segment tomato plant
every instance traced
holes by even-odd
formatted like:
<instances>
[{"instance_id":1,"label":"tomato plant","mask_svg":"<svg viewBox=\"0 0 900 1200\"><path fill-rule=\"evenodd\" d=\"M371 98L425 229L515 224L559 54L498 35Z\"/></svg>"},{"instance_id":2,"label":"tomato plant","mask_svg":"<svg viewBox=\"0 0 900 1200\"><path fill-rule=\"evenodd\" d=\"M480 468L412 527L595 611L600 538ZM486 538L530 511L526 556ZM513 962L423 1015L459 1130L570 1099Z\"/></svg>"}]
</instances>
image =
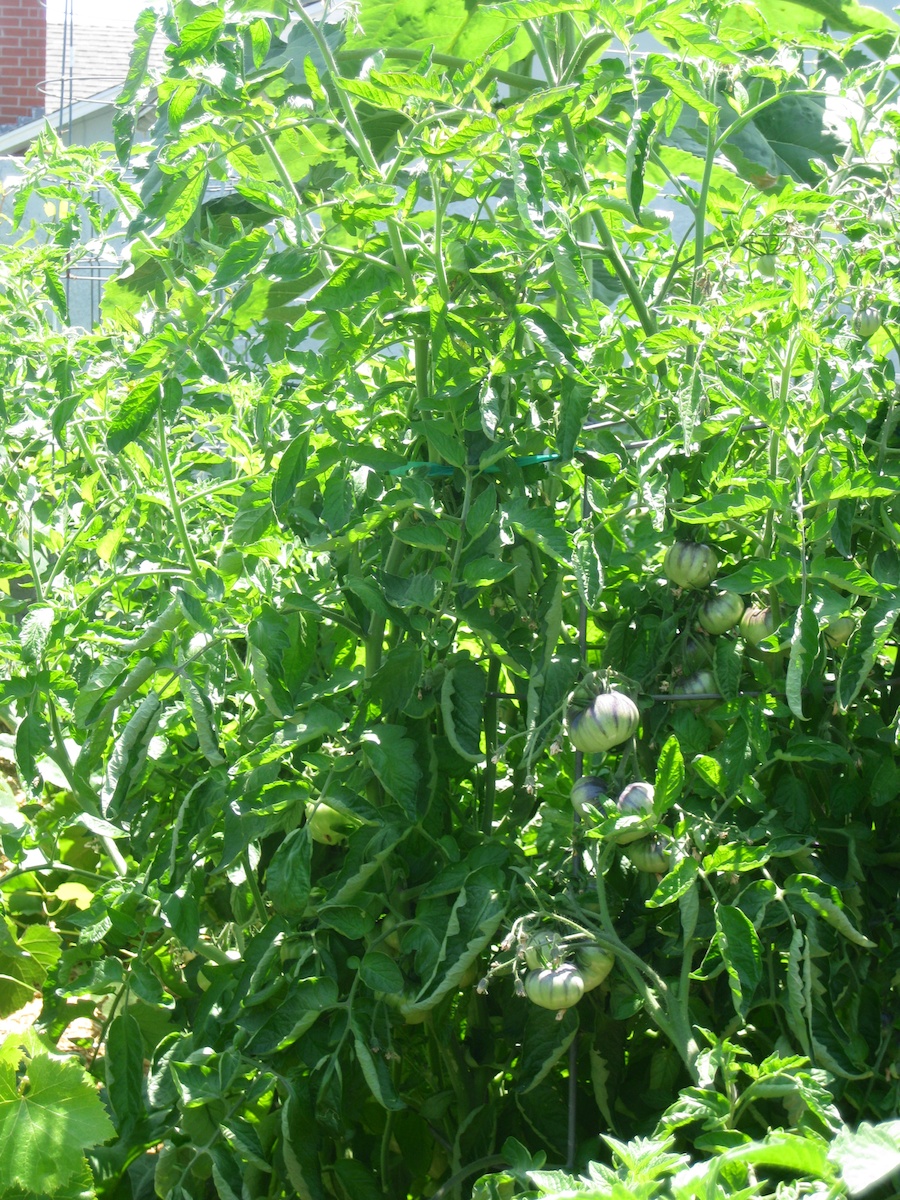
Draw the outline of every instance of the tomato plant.
<instances>
[{"instance_id":1,"label":"tomato plant","mask_svg":"<svg viewBox=\"0 0 900 1200\"><path fill-rule=\"evenodd\" d=\"M898 975L900 495L896 329L898 285L894 22L832 5L828 25L850 24L852 46L822 31L818 6L577 3L394 5L368 0L318 23L298 0L178 2L141 15L112 158L42 137L16 181L0 311L2 745L16 780L0 790L0 1011L9 1015L40 993L36 1030L4 1049L6 1112L26 1148L0 1146L0 1191L9 1195L337 1200L585 1190L618 1195L633 1177L648 1194L826 1191L836 1197L878 1182L873 1145L889 1160L900 1091ZM69 325L65 281L89 255L121 256L94 331ZM56 1058L73 1016L93 1023L84 1065ZM643 779L653 810L636 816L609 802ZM154 36L168 42L164 76L145 73ZM872 308L881 321L866 339L848 314ZM554 942L528 966L528 938L551 931ZM34 237L28 203L58 214ZM774 278L757 260L778 251Z\"/></svg>"}]
</instances>

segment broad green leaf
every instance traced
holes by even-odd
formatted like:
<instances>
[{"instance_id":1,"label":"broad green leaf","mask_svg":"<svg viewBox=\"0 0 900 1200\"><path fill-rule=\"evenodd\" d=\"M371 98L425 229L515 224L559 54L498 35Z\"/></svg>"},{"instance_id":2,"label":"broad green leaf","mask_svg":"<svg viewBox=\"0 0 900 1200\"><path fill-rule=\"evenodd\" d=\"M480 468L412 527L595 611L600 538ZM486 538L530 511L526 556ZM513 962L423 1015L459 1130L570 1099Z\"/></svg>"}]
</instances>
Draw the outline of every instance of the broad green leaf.
<instances>
[{"instance_id":1,"label":"broad green leaf","mask_svg":"<svg viewBox=\"0 0 900 1200\"><path fill-rule=\"evenodd\" d=\"M352 1023L356 1058L370 1092L380 1105L386 1109L396 1111L405 1107L404 1103L397 1097L391 1078L390 1068L379 1048L369 1049L373 1038L361 1028L355 1019Z\"/></svg>"},{"instance_id":2,"label":"broad green leaf","mask_svg":"<svg viewBox=\"0 0 900 1200\"><path fill-rule=\"evenodd\" d=\"M292 1089L280 1112L281 1146L288 1178L297 1195L299 1200L325 1200L325 1193L322 1185L319 1152L320 1131L317 1126L315 1113L309 1094L309 1082L306 1077L292 1081Z\"/></svg>"},{"instance_id":3,"label":"broad green leaf","mask_svg":"<svg viewBox=\"0 0 900 1200\"><path fill-rule=\"evenodd\" d=\"M693 857L688 856L680 860L675 867L664 875L653 894L645 902L646 906L652 908L662 907L679 899L693 887L699 869L698 864Z\"/></svg>"},{"instance_id":4,"label":"broad green leaf","mask_svg":"<svg viewBox=\"0 0 900 1200\"><path fill-rule=\"evenodd\" d=\"M485 673L478 665L468 658L461 658L449 670L445 676L441 691L441 708L445 732L452 746L461 757L471 762L482 762L484 757L481 745L482 714L487 683Z\"/></svg>"},{"instance_id":5,"label":"broad green leaf","mask_svg":"<svg viewBox=\"0 0 900 1200\"><path fill-rule=\"evenodd\" d=\"M755 991L762 977L762 948L757 934L751 922L739 908L725 904L718 904L715 909L715 917L719 938L719 945L726 967L736 1012L741 1016L745 1016L752 1002Z\"/></svg>"},{"instance_id":6,"label":"broad green leaf","mask_svg":"<svg viewBox=\"0 0 900 1200\"><path fill-rule=\"evenodd\" d=\"M828 1153L828 1160L835 1165L851 1196L863 1195L900 1169L900 1121L892 1120L875 1125L865 1121L861 1122L855 1131L845 1127L839 1131Z\"/></svg>"},{"instance_id":7,"label":"broad green leaf","mask_svg":"<svg viewBox=\"0 0 900 1200\"><path fill-rule=\"evenodd\" d=\"M422 775L415 753L415 744L401 725L381 724L361 735L361 746L364 759L375 774L385 791L397 801L410 818L414 820L417 809L418 791Z\"/></svg>"},{"instance_id":8,"label":"broad green leaf","mask_svg":"<svg viewBox=\"0 0 900 1200\"><path fill-rule=\"evenodd\" d=\"M420 647L412 643L404 643L389 651L381 665L370 681L370 694L375 702L381 702L382 714L393 714L402 711L412 698L421 681L423 669L423 653Z\"/></svg>"},{"instance_id":9,"label":"broad green leaf","mask_svg":"<svg viewBox=\"0 0 900 1200\"><path fill-rule=\"evenodd\" d=\"M716 640L714 666L715 678L718 685L718 689L726 700L736 700L740 690L742 668L742 660L738 642L719 636Z\"/></svg>"},{"instance_id":10,"label":"broad green leaf","mask_svg":"<svg viewBox=\"0 0 900 1200\"><path fill-rule=\"evenodd\" d=\"M368 987L377 992L398 993L403 990L404 980L401 970L390 956L380 951L369 951L364 956L359 967L360 978Z\"/></svg>"},{"instance_id":11,"label":"broad green leaf","mask_svg":"<svg viewBox=\"0 0 900 1200\"><path fill-rule=\"evenodd\" d=\"M183 62L201 55L215 44L225 20L224 12L218 8L208 8L181 27L178 44L168 50L173 62Z\"/></svg>"},{"instance_id":12,"label":"broad green leaf","mask_svg":"<svg viewBox=\"0 0 900 1200\"><path fill-rule=\"evenodd\" d=\"M148 428L156 414L160 402L162 379L161 375L151 375L135 384L119 407L108 428L107 435L107 444L112 454L119 454L129 444L137 439Z\"/></svg>"},{"instance_id":13,"label":"broad green leaf","mask_svg":"<svg viewBox=\"0 0 900 1200\"><path fill-rule=\"evenodd\" d=\"M725 796L726 782L722 766L717 760L708 755L701 755L694 757L691 765L703 781L711 787L720 795Z\"/></svg>"},{"instance_id":14,"label":"broad green leaf","mask_svg":"<svg viewBox=\"0 0 900 1200\"><path fill-rule=\"evenodd\" d=\"M579 1020L574 1007L562 1012L562 1019L557 1019L557 1015L529 1003L523 1038L523 1053L519 1063L517 1089L524 1094L535 1088L543 1081L569 1048L579 1029Z\"/></svg>"},{"instance_id":15,"label":"broad green leaf","mask_svg":"<svg viewBox=\"0 0 900 1200\"><path fill-rule=\"evenodd\" d=\"M717 848L703 859L703 869L707 872L737 873L759 869L768 861L771 852L764 846L753 846L734 844L726 844Z\"/></svg>"},{"instance_id":16,"label":"broad green leaf","mask_svg":"<svg viewBox=\"0 0 900 1200\"><path fill-rule=\"evenodd\" d=\"M266 230L260 228L231 243L220 260L210 286L214 288L224 288L244 278L258 266L271 246L271 238Z\"/></svg>"},{"instance_id":17,"label":"broad green leaf","mask_svg":"<svg viewBox=\"0 0 900 1200\"><path fill-rule=\"evenodd\" d=\"M532 542L562 565L567 566L571 560L572 553L567 534L563 527L557 523L549 509L529 505L525 499L516 497L505 506L505 516L510 526L525 539Z\"/></svg>"},{"instance_id":18,"label":"broad green leaf","mask_svg":"<svg viewBox=\"0 0 900 1200\"><path fill-rule=\"evenodd\" d=\"M116 1131L105 1112L94 1084L76 1059L61 1059L32 1044L24 1054L20 1051L18 1034L10 1034L0 1049L0 1193L15 1193L17 1189L52 1197L83 1169L85 1150L113 1137ZM17 1076L20 1064L25 1069Z\"/></svg>"},{"instance_id":19,"label":"broad green leaf","mask_svg":"<svg viewBox=\"0 0 900 1200\"><path fill-rule=\"evenodd\" d=\"M654 811L659 817L668 811L679 798L683 788L685 776L684 760L677 738L672 736L667 739L659 754L654 787Z\"/></svg>"},{"instance_id":20,"label":"broad green leaf","mask_svg":"<svg viewBox=\"0 0 900 1200\"><path fill-rule=\"evenodd\" d=\"M841 712L847 712L859 693L892 632L897 618L900 613L900 604L894 599L882 599L873 601L850 640L842 663L838 682L837 703Z\"/></svg>"},{"instance_id":21,"label":"broad green leaf","mask_svg":"<svg viewBox=\"0 0 900 1200\"><path fill-rule=\"evenodd\" d=\"M784 888L786 895L798 895L820 916L851 942L864 948L875 949L876 943L857 930L847 915L838 890L810 875L797 874L789 877L785 883Z\"/></svg>"},{"instance_id":22,"label":"broad green leaf","mask_svg":"<svg viewBox=\"0 0 900 1200\"><path fill-rule=\"evenodd\" d=\"M786 681L786 692L789 708L799 720L804 720L803 705L803 689L809 677L811 669L819 650L819 634L818 623L811 606L804 603L798 608L794 623Z\"/></svg>"},{"instance_id":23,"label":"broad green leaf","mask_svg":"<svg viewBox=\"0 0 900 1200\"><path fill-rule=\"evenodd\" d=\"M109 759L100 792L101 809L104 817L115 816L122 807L130 791L137 783L143 772L151 740L162 712L162 704L156 693L151 692L140 703L117 739Z\"/></svg>"},{"instance_id":24,"label":"broad green leaf","mask_svg":"<svg viewBox=\"0 0 900 1200\"><path fill-rule=\"evenodd\" d=\"M120 1128L127 1127L140 1119L144 1115L143 1080L144 1047L140 1025L132 1015L126 1012L116 1015L107 1032L105 1061L106 1071L106 1085L111 1107Z\"/></svg>"},{"instance_id":25,"label":"broad green leaf","mask_svg":"<svg viewBox=\"0 0 900 1200\"><path fill-rule=\"evenodd\" d=\"M276 913L289 919L299 919L306 910L311 886L310 866L311 860L311 842L306 825L299 829L292 830L277 849L266 871L266 889Z\"/></svg>"}]
</instances>

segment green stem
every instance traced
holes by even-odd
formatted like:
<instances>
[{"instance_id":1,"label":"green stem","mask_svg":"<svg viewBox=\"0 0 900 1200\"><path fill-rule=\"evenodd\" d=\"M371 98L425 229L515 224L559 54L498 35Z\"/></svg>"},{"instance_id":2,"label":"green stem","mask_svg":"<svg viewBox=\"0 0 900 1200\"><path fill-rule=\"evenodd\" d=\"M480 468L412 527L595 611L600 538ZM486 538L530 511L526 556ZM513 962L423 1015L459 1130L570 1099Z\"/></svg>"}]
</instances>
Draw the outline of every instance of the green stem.
<instances>
[{"instance_id":1,"label":"green stem","mask_svg":"<svg viewBox=\"0 0 900 1200\"><path fill-rule=\"evenodd\" d=\"M647 306L638 284L621 254L601 211L597 209L591 215L598 237L615 273L626 292L645 333L652 335L656 330L656 323ZM569 117L564 116L562 120L567 146L570 152L579 163L578 176L578 184L584 194L588 194L590 189L587 179L581 166L577 143Z\"/></svg>"},{"instance_id":2,"label":"green stem","mask_svg":"<svg viewBox=\"0 0 900 1200\"><path fill-rule=\"evenodd\" d=\"M193 551L176 489L169 458L165 424L161 401L157 408L157 425L160 459L175 525L194 581L201 587L205 587L204 577Z\"/></svg>"},{"instance_id":3,"label":"green stem","mask_svg":"<svg viewBox=\"0 0 900 1200\"><path fill-rule=\"evenodd\" d=\"M366 678L371 678L381 666L386 618L373 613L372 624L365 640L365 662ZM406 548L405 544L395 537L384 564L384 570L386 574L392 574L401 563Z\"/></svg>"},{"instance_id":4,"label":"green stem","mask_svg":"<svg viewBox=\"0 0 900 1200\"><path fill-rule=\"evenodd\" d=\"M498 704L497 696L501 666L501 662L498 656L492 654L489 660L486 698L484 704L484 719L486 763L482 783L481 811L479 815L479 826L485 837L492 834L496 788L497 765L495 759L497 742Z\"/></svg>"},{"instance_id":5,"label":"green stem","mask_svg":"<svg viewBox=\"0 0 900 1200\"><path fill-rule=\"evenodd\" d=\"M44 592L40 575L37 569L35 554L34 539L34 519L33 508L29 506L28 513L28 556L35 593L35 597L38 602L44 601Z\"/></svg>"},{"instance_id":6,"label":"green stem","mask_svg":"<svg viewBox=\"0 0 900 1200\"><path fill-rule=\"evenodd\" d=\"M718 111L709 114L708 123L706 157L695 214L694 229L694 260L691 293L691 305L696 304L699 280L704 258L706 213L712 172L716 151L716 136L718 125Z\"/></svg>"}]
</instances>

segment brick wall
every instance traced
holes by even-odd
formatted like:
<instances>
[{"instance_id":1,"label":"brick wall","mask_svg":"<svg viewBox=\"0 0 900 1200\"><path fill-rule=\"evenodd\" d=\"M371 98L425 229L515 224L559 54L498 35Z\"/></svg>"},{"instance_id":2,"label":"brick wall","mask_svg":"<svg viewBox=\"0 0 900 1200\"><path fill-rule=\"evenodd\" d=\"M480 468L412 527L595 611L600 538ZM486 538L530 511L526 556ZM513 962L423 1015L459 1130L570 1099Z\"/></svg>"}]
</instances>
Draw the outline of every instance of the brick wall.
<instances>
[{"instance_id":1,"label":"brick wall","mask_svg":"<svg viewBox=\"0 0 900 1200\"><path fill-rule=\"evenodd\" d=\"M45 106L45 98L41 87L46 77L46 14L42 0L0 0L0 130L12 128L41 114Z\"/></svg>"}]
</instances>

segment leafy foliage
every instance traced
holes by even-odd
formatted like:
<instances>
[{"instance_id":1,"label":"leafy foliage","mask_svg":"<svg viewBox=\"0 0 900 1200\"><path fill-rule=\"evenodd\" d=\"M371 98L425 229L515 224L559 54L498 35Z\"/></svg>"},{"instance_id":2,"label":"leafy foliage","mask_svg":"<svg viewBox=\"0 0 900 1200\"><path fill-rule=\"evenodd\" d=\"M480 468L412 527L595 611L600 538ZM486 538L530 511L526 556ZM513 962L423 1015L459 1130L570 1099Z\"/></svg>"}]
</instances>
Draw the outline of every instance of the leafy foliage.
<instances>
[{"instance_id":1,"label":"leafy foliage","mask_svg":"<svg viewBox=\"0 0 900 1200\"><path fill-rule=\"evenodd\" d=\"M46 1122L69 1151L65 1176L40 1140L0 1164L6 1190L170 1199L463 1195L855 1195L896 1171L898 764L897 178L891 66L820 31L807 6L561 3L359 5L358 22L314 24L299 4L179 3L160 19L171 65L151 94L144 74L156 16L145 12L115 128L120 163L42 139L27 162L13 217L22 222L28 197L53 198L56 216L42 242L21 233L2 304L3 484L2 710L25 802L0 801L2 1006L10 1012L39 987L42 1033L56 1043L74 1016L94 1014L104 1031L95 1060L116 1140L79 1068L36 1053L27 1072L53 1095ZM615 955L615 969L560 1018L523 998L528 949L547 934L558 966L592 945ZM602 755L573 754L565 733L570 698L614 686L640 707L640 733ZM83 239L113 247L127 222L125 265L105 289L102 327L67 329L63 279ZM712 544L719 573L711 587L675 587L662 566L676 541ZM703 633L697 613L718 592L768 610L771 628ZM637 818L614 803L627 783L654 780L652 811ZM569 793L582 773L597 778L596 803L576 818ZM15 1059L8 1082L10 1114L32 1103ZM854 32L875 16L847 4L828 15ZM873 307L883 323L865 340L852 318ZM886 20L864 26L877 45L896 31ZM137 116L150 97L156 122L145 136Z\"/></svg>"}]
</instances>

